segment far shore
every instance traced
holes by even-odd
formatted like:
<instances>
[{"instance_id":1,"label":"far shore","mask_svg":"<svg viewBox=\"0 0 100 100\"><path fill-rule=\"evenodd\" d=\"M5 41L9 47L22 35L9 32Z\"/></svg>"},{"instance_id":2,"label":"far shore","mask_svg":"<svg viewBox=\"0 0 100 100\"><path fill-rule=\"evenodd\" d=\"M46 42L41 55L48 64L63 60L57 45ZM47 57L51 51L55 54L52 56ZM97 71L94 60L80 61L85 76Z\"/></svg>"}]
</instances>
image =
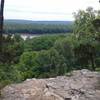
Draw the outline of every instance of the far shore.
<instances>
[{"instance_id":1,"label":"far shore","mask_svg":"<svg viewBox=\"0 0 100 100\"><path fill-rule=\"evenodd\" d=\"M21 37L25 40L27 39L25 38L32 38L41 36L48 35L66 35L70 33L61 33L55 34L57 33L47 34L48 33L44 34L36 34L24 33L15 33L22 36ZM8 34L3 34L6 36ZM13 35L14 35L14 34L13 33Z\"/></svg>"}]
</instances>

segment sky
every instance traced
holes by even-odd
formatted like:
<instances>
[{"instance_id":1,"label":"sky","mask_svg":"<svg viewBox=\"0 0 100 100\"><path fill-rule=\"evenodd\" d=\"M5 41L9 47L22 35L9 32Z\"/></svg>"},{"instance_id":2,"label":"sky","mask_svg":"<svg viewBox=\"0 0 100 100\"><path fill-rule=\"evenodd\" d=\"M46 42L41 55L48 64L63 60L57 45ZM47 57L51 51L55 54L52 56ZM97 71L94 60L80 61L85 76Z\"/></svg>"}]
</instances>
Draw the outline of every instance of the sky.
<instances>
[{"instance_id":1,"label":"sky","mask_svg":"<svg viewBox=\"0 0 100 100\"><path fill-rule=\"evenodd\" d=\"M45 20L52 21L50 20L61 21L65 21L72 20L74 19L72 14L73 12L77 12L80 8L81 9L85 10L86 8L91 6L92 7L95 9L99 9L100 8L100 4L97 2L100 0L5 0L4 17L6 19L16 19L33 20L37 21L41 20Z\"/></svg>"}]
</instances>

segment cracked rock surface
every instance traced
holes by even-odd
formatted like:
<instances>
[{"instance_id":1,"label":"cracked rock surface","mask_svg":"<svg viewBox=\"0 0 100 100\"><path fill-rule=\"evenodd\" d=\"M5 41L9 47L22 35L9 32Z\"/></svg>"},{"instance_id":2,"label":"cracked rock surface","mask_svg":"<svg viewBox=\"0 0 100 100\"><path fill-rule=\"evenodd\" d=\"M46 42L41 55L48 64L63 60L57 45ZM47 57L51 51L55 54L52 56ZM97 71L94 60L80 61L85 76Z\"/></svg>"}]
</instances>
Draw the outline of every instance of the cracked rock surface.
<instances>
[{"instance_id":1,"label":"cracked rock surface","mask_svg":"<svg viewBox=\"0 0 100 100\"><path fill-rule=\"evenodd\" d=\"M3 89L1 91L1 96L0 100L100 100L100 73L98 72L92 72L88 70L84 69L82 70L74 71L69 75L71 76L59 76L55 78L43 79L27 79L27 80L23 82L18 84L14 84L7 86Z\"/></svg>"}]
</instances>

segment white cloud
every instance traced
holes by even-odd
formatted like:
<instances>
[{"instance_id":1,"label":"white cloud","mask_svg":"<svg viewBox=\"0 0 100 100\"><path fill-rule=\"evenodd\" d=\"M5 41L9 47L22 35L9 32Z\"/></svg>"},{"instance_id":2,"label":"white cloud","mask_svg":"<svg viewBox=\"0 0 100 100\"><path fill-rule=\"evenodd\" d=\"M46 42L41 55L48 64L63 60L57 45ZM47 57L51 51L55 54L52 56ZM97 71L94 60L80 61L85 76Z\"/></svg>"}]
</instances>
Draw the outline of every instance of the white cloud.
<instances>
[{"instance_id":1,"label":"white cloud","mask_svg":"<svg viewBox=\"0 0 100 100\"><path fill-rule=\"evenodd\" d=\"M8 19L23 19L40 20L72 20L73 18L72 13L78 10L79 9L85 9L89 6L91 6L95 8L95 9L99 9L100 7L99 2L98 4L98 0L5 0L5 18Z\"/></svg>"}]
</instances>

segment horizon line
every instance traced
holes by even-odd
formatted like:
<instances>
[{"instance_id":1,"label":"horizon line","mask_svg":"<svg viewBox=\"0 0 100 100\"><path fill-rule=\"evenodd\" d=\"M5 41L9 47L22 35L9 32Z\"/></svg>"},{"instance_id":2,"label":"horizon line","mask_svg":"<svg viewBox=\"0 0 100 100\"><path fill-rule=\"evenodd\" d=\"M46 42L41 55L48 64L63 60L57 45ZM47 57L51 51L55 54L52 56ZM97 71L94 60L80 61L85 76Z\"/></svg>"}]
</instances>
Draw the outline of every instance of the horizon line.
<instances>
[{"instance_id":1,"label":"horizon line","mask_svg":"<svg viewBox=\"0 0 100 100\"><path fill-rule=\"evenodd\" d=\"M8 18L4 18L4 22L6 20L18 20L31 21L75 21L73 20L41 20L43 19L38 20L26 19L20 19L10 18L12 19Z\"/></svg>"}]
</instances>

